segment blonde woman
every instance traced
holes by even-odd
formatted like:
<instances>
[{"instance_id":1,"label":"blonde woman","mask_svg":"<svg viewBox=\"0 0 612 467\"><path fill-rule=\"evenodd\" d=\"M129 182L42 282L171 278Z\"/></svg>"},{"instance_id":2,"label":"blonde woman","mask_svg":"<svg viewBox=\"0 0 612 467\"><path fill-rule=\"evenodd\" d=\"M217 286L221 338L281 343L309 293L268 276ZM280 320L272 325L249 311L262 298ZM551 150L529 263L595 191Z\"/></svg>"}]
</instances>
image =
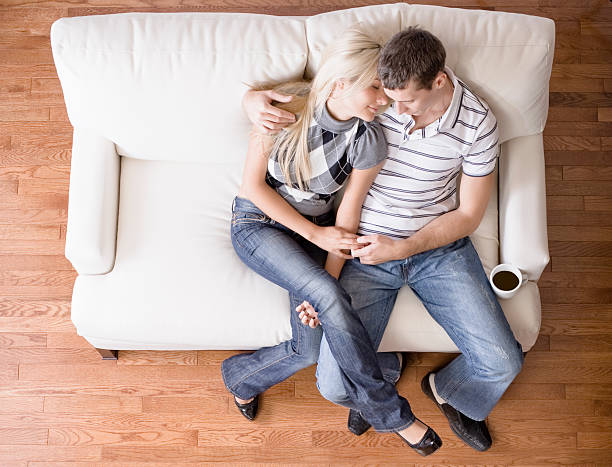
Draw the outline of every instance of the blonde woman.
<instances>
[{"instance_id":1,"label":"blonde woman","mask_svg":"<svg viewBox=\"0 0 612 467\"><path fill-rule=\"evenodd\" d=\"M276 88L294 96L291 111L298 114L297 121L274 137L253 133L250 139L241 189L234 201L231 231L232 241L237 254L245 264L264 277L289 291L291 299L292 339L276 346L263 348L251 354L238 354L224 361L221 367L224 381L241 413L251 421L256 415L260 393L318 360L321 330L343 374L344 382L350 397L347 406L360 412L378 432L395 432L421 455L429 455L441 446L441 441L435 432L415 418L407 401L398 394L394 385L384 379L368 334L351 307L349 297L337 281L349 250L363 246L355 241L362 203L386 156L386 144L380 126L372 121L379 110L388 104L376 71L381 46L363 33L353 29L346 32L324 52L319 70L312 83L294 83ZM321 327L301 325L296 311L300 311L305 300L317 309ZM334 222L333 204L336 192L346 183L346 188Z\"/></svg>"}]
</instances>

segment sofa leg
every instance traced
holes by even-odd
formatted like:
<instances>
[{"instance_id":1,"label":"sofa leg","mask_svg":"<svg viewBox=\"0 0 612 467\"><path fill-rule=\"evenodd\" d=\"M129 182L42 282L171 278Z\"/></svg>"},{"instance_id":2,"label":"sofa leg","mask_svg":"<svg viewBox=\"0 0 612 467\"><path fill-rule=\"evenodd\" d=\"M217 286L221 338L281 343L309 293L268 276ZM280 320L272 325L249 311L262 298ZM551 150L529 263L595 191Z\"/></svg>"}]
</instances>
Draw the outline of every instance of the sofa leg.
<instances>
[{"instance_id":1,"label":"sofa leg","mask_svg":"<svg viewBox=\"0 0 612 467\"><path fill-rule=\"evenodd\" d=\"M118 350L112 350L102 349L96 348L96 349L100 354L102 358L102 360L117 360L118 358Z\"/></svg>"}]
</instances>

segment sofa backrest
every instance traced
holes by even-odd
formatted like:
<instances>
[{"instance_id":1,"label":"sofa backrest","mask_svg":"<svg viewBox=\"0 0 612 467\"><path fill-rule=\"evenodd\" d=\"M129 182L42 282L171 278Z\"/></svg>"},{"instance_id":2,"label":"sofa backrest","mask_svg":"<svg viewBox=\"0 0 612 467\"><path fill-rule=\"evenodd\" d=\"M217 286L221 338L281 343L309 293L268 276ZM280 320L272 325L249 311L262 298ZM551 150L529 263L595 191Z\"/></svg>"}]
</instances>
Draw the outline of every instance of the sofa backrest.
<instances>
[{"instance_id":1,"label":"sofa backrest","mask_svg":"<svg viewBox=\"0 0 612 467\"><path fill-rule=\"evenodd\" d=\"M502 141L521 136L539 133L544 129L548 107L548 84L554 51L554 23L549 19L507 13L392 3L332 12L301 19L249 14L215 13L135 13L59 19L52 26L51 39L54 58L62 86L70 120L73 126L93 130L116 144L120 154L143 159L178 161L200 161L239 164L243 160L250 126L240 107L241 97L248 85L258 82L275 82L311 76L316 68L322 48L350 25L361 22L365 30L384 41L396 32L411 25L419 25L430 30L441 39L447 49L448 65L477 93L486 99L498 118Z\"/></svg>"},{"instance_id":2,"label":"sofa backrest","mask_svg":"<svg viewBox=\"0 0 612 467\"><path fill-rule=\"evenodd\" d=\"M120 154L143 159L181 161L242 162L244 155L250 126L241 109L241 98L248 84L302 78L307 58L304 21L264 15L220 13L179 13L175 14L131 13L60 19L52 25L51 38L54 58L63 90L69 118L73 126L93 130L116 144Z\"/></svg>"},{"instance_id":3,"label":"sofa backrest","mask_svg":"<svg viewBox=\"0 0 612 467\"><path fill-rule=\"evenodd\" d=\"M447 53L447 65L476 93L485 99L493 110L498 120L502 142L517 137L540 133L544 130L548 109L549 81L553 59L555 33L554 22L550 19L511 13L403 4L367 6L346 11L336 11L311 17L306 22L306 33L309 51L306 75L312 76L317 67L323 48L346 28L358 22L363 30L384 43L395 33L410 26L419 26L432 32L443 42Z\"/></svg>"}]
</instances>

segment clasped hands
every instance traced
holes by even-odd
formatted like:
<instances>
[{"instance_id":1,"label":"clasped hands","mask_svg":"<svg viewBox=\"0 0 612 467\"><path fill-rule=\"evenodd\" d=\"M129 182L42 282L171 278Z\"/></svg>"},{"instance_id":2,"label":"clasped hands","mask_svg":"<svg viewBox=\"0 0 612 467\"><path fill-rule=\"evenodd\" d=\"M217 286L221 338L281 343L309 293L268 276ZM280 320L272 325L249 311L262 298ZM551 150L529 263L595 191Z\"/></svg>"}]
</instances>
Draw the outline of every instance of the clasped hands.
<instances>
[{"instance_id":1,"label":"clasped hands","mask_svg":"<svg viewBox=\"0 0 612 467\"><path fill-rule=\"evenodd\" d=\"M335 248L324 248L331 253L346 259L359 258L362 264L367 264L374 265L401 258L399 242L383 235L369 235L360 237L349 233L338 227L329 227L326 229L335 229L341 237L340 243L343 247L339 248L337 243ZM318 317L318 313L308 301L303 301L295 310L299 315L301 322L309 327L314 328L321 324ZM351 255L342 252L342 248L347 248L351 242L355 242L350 247L351 251Z\"/></svg>"}]
</instances>

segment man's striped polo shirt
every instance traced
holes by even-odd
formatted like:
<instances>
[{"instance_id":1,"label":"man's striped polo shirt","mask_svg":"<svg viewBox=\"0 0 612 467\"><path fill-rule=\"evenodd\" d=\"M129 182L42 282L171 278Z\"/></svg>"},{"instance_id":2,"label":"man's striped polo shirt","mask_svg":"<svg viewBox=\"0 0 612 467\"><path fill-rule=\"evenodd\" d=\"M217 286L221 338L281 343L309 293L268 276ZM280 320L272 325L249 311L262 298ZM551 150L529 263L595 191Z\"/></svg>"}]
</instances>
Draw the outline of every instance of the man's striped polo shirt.
<instances>
[{"instance_id":1,"label":"man's striped polo shirt","mask_svg":"<svg viewBox=\"0 0 612 467\"><path fill-rule=\"evenodd\" d=\"M358 233L366 235L378 233L397 238L409 237L437 217L458 207L457 181L460 174L476 177L486 176L494 171L499 153L498 129L496 119L487 104L470 90L450 69L446 67L445 71L454 84L454 91L451 103L443 116L426 127L409 133L415 122L411 115L398 115L394 105L378 117L386 137L388 149L386 162L371 187L363 205Z\"/></svg>"}]
</instances>

